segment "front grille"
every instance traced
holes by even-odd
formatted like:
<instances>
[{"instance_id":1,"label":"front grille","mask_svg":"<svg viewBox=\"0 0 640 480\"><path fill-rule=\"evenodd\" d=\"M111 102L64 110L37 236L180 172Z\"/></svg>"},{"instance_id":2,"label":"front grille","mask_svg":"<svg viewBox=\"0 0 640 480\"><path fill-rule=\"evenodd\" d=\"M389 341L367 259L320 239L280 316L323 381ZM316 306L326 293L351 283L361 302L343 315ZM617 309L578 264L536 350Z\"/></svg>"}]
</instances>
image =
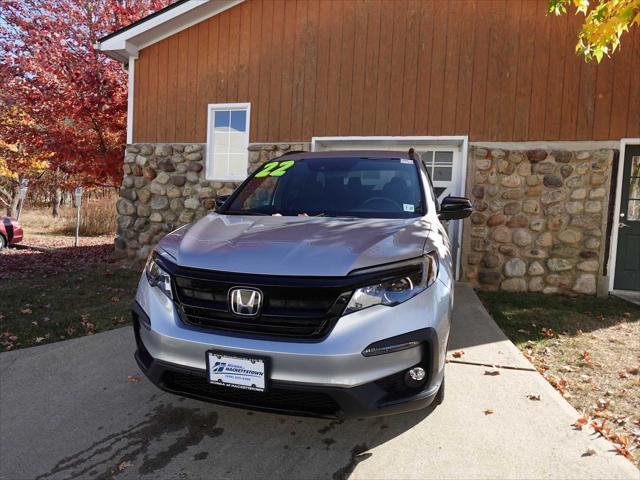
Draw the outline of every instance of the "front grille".
<instances>
[{"instance_id":1,"label":"front grille","mask_svg":"<svg viewBox=\"0 0 640 480\"><path fill-rule=\"evenodd\" d=\"M323 393L310 392L272 388L265 392L250 391L228 387L215 385L208 383L205 377L183 373L168 371L163 377L162 381L165 387L178 393L190 394L195 396L236 405L298 413L321 415L335 415L340 410L339 406L331 396Z\"/></svg>"},{"instance_id":2,"label":"front grille","mask_svg":"<svg viewBox=\"0 0 640 480\"><path fill-rule=\"evenodd\" d=\"M333 326L349 301L353 288L348 277L341 279L282 277L259 275L244 275L189 269L178 267L174 273L173 279L175 299L183 321L188 324L203 328L266 335L317 338L325 335ZM228 303L229 290L236 287L256 288L263 293L263 304L259 315L255 317L239 316L231 313Z\"/></svg>"}]
</instances>

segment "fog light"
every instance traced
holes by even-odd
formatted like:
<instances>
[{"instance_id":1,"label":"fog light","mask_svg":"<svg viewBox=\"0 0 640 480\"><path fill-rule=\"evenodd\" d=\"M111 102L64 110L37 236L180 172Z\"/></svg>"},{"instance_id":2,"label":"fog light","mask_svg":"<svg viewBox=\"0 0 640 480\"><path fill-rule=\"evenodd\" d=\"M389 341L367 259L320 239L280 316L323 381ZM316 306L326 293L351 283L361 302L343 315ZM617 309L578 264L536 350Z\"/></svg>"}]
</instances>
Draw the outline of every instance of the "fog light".
<instances>
[{"instance_id":1,"label":"fog light","mask_svg":"<svg viewBox=\"0 0 640 480\"><path fill-rule=\"evenodd\" d=\"M425 370L421 367L414 367L406 371L404 378L405 383L408 387L413 388L418 388L424 386L426 379L426 374Z\"/></svg>"}]
</instances>

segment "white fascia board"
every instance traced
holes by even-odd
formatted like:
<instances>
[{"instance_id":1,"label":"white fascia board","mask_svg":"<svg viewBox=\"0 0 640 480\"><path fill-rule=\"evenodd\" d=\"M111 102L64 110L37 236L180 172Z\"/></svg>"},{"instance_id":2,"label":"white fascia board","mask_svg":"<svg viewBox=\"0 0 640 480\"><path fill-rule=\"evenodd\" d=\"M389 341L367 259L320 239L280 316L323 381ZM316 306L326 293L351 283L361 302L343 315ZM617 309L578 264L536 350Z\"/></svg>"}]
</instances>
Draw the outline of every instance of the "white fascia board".
<instances>
[{"instance_id":1,"label":"white fascia board","mask_svg":"<svg viewBox=\"0 0 640 480\"><path fill-rule=\"evenodd\" d=\"M154 17L101 42L97 42L93 47L123 63L128 62L130 56L137 57L139 50L173 35L239 4L245 0L190 0L164 13Z\"/></svg>"}]
</instances>

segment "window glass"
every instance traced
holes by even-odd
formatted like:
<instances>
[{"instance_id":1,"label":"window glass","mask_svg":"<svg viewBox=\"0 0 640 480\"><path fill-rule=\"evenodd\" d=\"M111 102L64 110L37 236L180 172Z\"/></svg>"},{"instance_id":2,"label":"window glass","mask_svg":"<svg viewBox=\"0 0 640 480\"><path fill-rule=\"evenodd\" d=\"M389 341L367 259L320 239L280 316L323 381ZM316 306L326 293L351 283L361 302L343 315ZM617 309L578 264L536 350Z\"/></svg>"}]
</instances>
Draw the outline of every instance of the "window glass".
<instances>
[{"instance_id":1,"label":"window glass","mask_svg":"<svg viewBox=\"0 0 640 480\"><path fill-rule=\"evenodd\" d=\"M434 166L433 175L432 177L433 181L452 181L453 152L443 151L445 152L435 152Z\"/></svg>"},{"instance_id":2,"label":"window glass","mask_svg":"<svg viewBox=\"0 0 640 480\"><path fill-rule=\"evenodd\" d=\"M211 155L207 172L210 179L231 180L242 180L247 176L248 156L247 148L248 144L248 111L244 108L226 108L214 109L210 151Z\"/></svg>"},{"instance_id":3,"label":"window glass","mask_svg":"<svg viewBox=\"0 0 640 480\"><path fill-rule=\"evenodd\" d=\"M631 160L631 175L629 187L629 198L627 210L627 221L640 221L640 156L634 156Z\"/></svg>"},{"instance_id":4,"label":"window glass","mask_svg":"<svg viewBox=\"0 0 640 480\"><path fill-rule=\"evenodd\" d=\"M423 195L417 168L414 162L407 160L383 158L317 158L292 161L285 156L262 167L241 189L228 209L228 213L262 214L342 216L374 218L410 218L423 214Z\"/></svg>"}]
</instances>

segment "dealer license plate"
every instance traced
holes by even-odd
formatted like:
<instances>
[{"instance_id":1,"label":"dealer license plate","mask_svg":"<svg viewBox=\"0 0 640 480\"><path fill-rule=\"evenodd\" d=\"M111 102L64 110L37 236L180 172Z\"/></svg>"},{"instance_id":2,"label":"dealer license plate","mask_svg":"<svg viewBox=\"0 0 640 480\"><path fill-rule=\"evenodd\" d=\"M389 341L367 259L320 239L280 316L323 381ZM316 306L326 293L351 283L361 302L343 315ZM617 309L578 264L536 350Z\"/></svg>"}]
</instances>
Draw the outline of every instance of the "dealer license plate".
<instances>
[{"instance_id":1,"label":"dealer license plate","mask_svg":"<svg viewBox=\"0 0 640 480\"><path fill-rule=\"evenodd\" d=\"M266 372L264 359L230 355L218 352L207 352L207 363L209 379L209 383L235 388L258 391L265 391L266 387Z\"/></svg>"}]
</instances>

